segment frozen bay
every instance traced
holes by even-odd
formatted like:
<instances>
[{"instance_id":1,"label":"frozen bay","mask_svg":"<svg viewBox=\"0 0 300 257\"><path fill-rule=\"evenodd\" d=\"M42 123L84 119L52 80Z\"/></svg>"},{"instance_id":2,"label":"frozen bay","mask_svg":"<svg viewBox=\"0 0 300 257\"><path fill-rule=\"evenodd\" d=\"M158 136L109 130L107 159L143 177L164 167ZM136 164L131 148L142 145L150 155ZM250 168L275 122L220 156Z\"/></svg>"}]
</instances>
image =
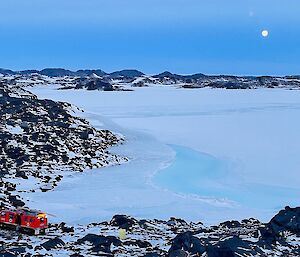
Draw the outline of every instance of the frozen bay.
<instances>
[{"instance_id":1,"label":"frozen bay","mask_svg":"<svg viewBox=\"0 0 300 257\"><path fill-rule=\"evenodd\" d=\"M99 128L108 128L125 135L128 143L113 150L130 157L131 161L125 165L90 171L66 179L51 193L29 195L32 207L39 206L40 199L47 198L47 203L44 209L62 219L72 222L87 222L94 219L107 219L118 212L146 218L166 218L174 216L192 220L200 220L210 223L228 219L239 219L253 216L266 221L279 209L288 204L292 206L299 205L298 194L300 161L298 157L300 141L300 123L298 119L300 112L300 92L295 90L258 89L254 90L178 89L174 87L161 87L139 88L132 92L66 91L58 91L45 87L31 90L41 97L70 102L82 108L86 111L83 115ZM170 185L167 178L157 181L157 176L176 163L176 150L170 144L211 156L218 163L224 164L226 168L219 170L221 176L210 176L211 166L205 175L205 164L199 164L204 170L199 180L198 191L191 190L191 186L185 184L183 190L177 187L175 182L170 179ZM193 172L187 159L186 166L186 177L192 181ZM184 163L182 159L179 171ZM90 207L95 211L90 214ZM203 186L201 189L201 179L203 179Z\"/></svg>"}]
</instances>

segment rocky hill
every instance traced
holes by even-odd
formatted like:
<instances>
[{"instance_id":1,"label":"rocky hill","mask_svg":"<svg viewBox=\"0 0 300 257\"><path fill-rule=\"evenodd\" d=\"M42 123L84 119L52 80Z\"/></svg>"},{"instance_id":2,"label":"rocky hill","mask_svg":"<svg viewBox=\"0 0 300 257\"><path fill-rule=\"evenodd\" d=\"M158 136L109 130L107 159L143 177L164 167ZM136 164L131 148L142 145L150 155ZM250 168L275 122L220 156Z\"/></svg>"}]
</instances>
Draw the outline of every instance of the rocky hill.
<instances>
[{"instance_id":1,"label":"rocky hill","mask_svg":"<svg viewBox=\"0 0 300 257\"><path fill-rule=\"evenodd\" d=\"M26 204L17 196L18 190L13 179L20 178L21 184L27 180L35 180L36 187L28 190L38 190L45 191L53 189L66 174L74 172L80 172L87 168L102 167L126 162L127 158L114 155L109 152L109 147L122 142L123 138L107 130L97 130L90 125L87 121L77 116L72 105L65 103L39 99L34 95L27 91L17 86L1 83L0 88L0 184L1 189L0 202L0 206L22 206Z\"/></svg>"}]
</instances>

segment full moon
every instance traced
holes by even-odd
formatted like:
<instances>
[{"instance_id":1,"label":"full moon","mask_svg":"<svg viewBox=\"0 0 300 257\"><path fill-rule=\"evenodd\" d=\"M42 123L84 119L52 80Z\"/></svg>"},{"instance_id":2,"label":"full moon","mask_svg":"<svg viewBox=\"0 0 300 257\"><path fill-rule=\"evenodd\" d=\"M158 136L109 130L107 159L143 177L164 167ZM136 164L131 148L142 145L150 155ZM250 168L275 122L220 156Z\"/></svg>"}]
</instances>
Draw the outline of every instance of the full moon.
<instances>
[{"instance_id":1,"label":"full moon","mask_svg":"<svg viewBox=\"0 0 300 257\"><path fill-rule=\"evenodd\" d=\"M263 37L268 37L269 33L268 30L263 30L261 33Z\"/></svg>"}]
</instances>

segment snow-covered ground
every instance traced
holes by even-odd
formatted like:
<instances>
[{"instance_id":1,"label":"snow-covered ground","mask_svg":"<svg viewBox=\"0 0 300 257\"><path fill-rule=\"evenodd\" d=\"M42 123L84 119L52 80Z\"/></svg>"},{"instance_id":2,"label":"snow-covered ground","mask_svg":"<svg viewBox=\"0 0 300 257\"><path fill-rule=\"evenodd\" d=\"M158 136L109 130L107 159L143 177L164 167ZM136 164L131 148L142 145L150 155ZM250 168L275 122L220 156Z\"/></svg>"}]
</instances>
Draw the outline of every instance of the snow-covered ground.
<instances>
[{"instance_id":1,"label":"snow-covered ground","mask_svg":"<svg viewBox=\"0 0 300 257\"><path fill-rule=\"evenodd\" d=\"M139 218L166 218L174 216L190 220L199 220L210 223L232 219L255 217L267 222L284 205L299 206L300 159L298 158L300 150L300 91L265 89L254 90L180 89L169 87L136 88L134 92L112 92L73 90L59 91L46 87L32 89L33 93L43 98L66 101L75 104L86 111L83 115L99 128L105 127L125 135L128 143L113 150L130 157L131 161L124 165L89 171L66 179L52 192L31 194L26 196L30 201L29 206L36 207L57 215L54 219L77 223L83 223L110 218L117 213L129 214Z\"/></svg>"}]
</instances>

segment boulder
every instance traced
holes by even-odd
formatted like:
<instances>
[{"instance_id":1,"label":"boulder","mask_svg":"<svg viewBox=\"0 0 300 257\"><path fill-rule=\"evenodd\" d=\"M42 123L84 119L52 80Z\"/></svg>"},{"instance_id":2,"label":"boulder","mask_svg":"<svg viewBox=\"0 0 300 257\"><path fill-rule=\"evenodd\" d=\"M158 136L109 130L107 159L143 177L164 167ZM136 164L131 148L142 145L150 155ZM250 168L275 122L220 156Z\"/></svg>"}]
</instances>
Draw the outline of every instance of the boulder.
<instances>
[{"instance_id":1,"label":"boulder","mask_svg":"<svg viewBox=\"0 0 300 257\"><path fill-rule=\"evenodd\" d=\"M9 251L15 254L16 254L20 255L25 253L26 252L26 248L24 247L17 247L9 249ZM1 257L1 253L0 255Z\"/></svg>"},{"instance_id":2,"label":"boulder","mask_svg":"<svg viewBox=\"0 0 300 257\"><path fill-rule=\"evenodd\" d=\"M128 229L132 227L133 225L137 223L137 221L133 218L129 217L125 215L115 215L110 222L110 225L120 227L118 228Z\"/></svg>"},{"instance_id":3,"label":"boulder","mask_svg":"<svg viewBox=\"0 0 300 257\"><path fill-rule=\"evenodd\" d=\"M225 257L246 256L256 256L257 252L252 249L250 244L251 243L236 236L235 236L228 238L223 241L219 241L218 243L214 244L209 244L207 247L207 257Z\"/></svg>"},{"instance_id":4,"label":"boulder","mask_svg":"<svg viewBox=\"0 0 300 257\"><path fill-rule=\"evenodd\" d=\"M28 179L28 177L26 175L25 171L21 170L17 170L16 173L16 175L14 176L19 177L24 179Z\"/></svg>"},{"instance_id":5,"label":"boulder","mask_svg":"<svg viewBox=\"0 0 300 257\"><path fill-rule=\"evenodd\" d=\"M174 226L176 226L178 224L183 225L187 225L186 221L185 220L173 217L172 217L167 221L167 225Z\"/></svg>"},{"instance_id":6,"label":"boulder","mask_svg":"<svg viewBox=\"0 0 300 257\"><path fill-rule=\"evenodd\" d=\"M87 140L88 139L90 134L93 134L93 131L90 129L86 130L85 130L80 133L79 137L84 140Z\"/></svg>"},{"instance_id":7,"label":"boulder","mask_svg":"<svg viewBox=\"0 0 300 257\"><path fill-rule=\"evenodd\" d=\"M183 250L191 254L196 254L201 255L206 251L205 246L202 245L201 241L197 237L193 236L192 232L188 231L188 232L181 233L179 234L173 239L171 247L169 250L168 255L169 257L173 255L170 254L174 254L173 252L177 250Z\"/></svg>"},{"instance_id":8,"label":"boulder","mask_svg":"<svg viewBox=\"0 0 300 257\"><path fill-rule=\"evenodd\" d=\"M57 237L56 238L48 240L49 241L44 242L41 246L45 249L49 251L49 250L57 248L61 246L64 246L65 245L64 241Z\"/></svg>"},{"instance_id":9,"label":"boulder","mask_svg":"<svg viewBox=\"0 0 300 257\"><path fill-rule=\"evenodd\" d=\"M152 247L151 243L147 242L148 241L136 240L129 240L131 241L126 241L122 244L127 245L131 245L138 246L140 248L145 248Z\"/></svg>"},{"instance_id":10,"label":"boulder","mask_svg":"<svg viewBox=\"0 0 300 257\"><path fill-rule=\"evenodd\" d=\"M19 199L16 198L18 197L14 195L10 195L8 198L10 202L11 202L14 207L21 207L25 206L25 203Z\"/></svg>"},{"instance_id":11,"label":"boulder","mask_svg":"<svg viewBox=\"0 0 300 257\"><path fill-rule=\"evenodd\" d=\"M27 121L23 121L20 123L20 127L23 129L28 129L29 127L29 125Z\"/></svg>"},{"instance_id":12,"label":"boulder","mask_svg":"<svg viewBox=\"0 0 300 257\"><path fill-rule=\"evenodd\" d=\"M153 252L154 253L147 253L142 257L160 257L162 256L157 253Z\"/></svg>"},{"instance_id":13,"label":"boulder","mask_svg":"<svg viewBox=\"0 0 300 257\"><path fill-rule=\"evenodd\" d=\"M265 248L272 249L275 243L280 241L284 241L284 232L289 232L298 235L300 234L300 207L292 208L287 206L284 210L282 210L271 219L269 223L268 223L263 227L259 228L260 235L259 242L260 245Z\"/></svg>"},{"instance_id":14,"label":"boulder","mask_svg":"<svg viewBox=\"0 0 300 257\"><path fill-rule=\"evenodd\" d=\"M19 256L8 251L0 251L0 257L16 257Z\"/></svg>"},{"instance_id":15,"label":"boulder","mask_svg":"<svg viewBox=\"0 0 300 257\"><path fill-rule=\"evenodd\" d=\"M237 228L241 226L240 222L236 221L225 221L227 222L220 223L220 224L221 227L230 228L228 229L233 228Z\"/></svg>"},{"instance_id":16,"label":"boulder","mask_svg":"<svg viewBox=\"0 0 300 257\"><path fill-rule=\"evenodd\" d=\"M111 251L111 244L116 245L114 246L119 246L122 244L120 240L113 236L109 236L105 237L106 236L101 236L94 234L88 234L82 238L77 240L77 244L82 244L88 242L93 245L93 248L91 250L95 252L103 252L110 253Z\"/></svg>"},{"instance_id":17,"label":"boulder","mask_svg":"<svg viewBox=\"0 0 300 257\"><path fill-rule=\"evenodd\" d=\"M188 257L188 254L183 250L179 249L179 250L172 251L169 255L169 257Z\"/></svg>"},{"instance_id":18,"label":"boulder","mask_svg":"<svg viewBox=\"0 0 300 257\"><path fill-rule=\"evenodd\" d=\"M58 226L61 228L62 232L67 233L73 233L74 231L74 227L69 227L65 225L67 224L63 222Z\"/></svg>"},{"instance_id":19,"label":"boulder","mask_svg":"<svg viewBox=\"0 0 300 257\"><path fill-rule=\"evenodd\" d=\"M287 206L284 210L281 210L278 214L273 217L267 225L268 228L272 230L275 235L278 235L285 231L288 231L296 234L300 234L300 207L292 208L291 208Z\"/></svg>"}]
</instances>

